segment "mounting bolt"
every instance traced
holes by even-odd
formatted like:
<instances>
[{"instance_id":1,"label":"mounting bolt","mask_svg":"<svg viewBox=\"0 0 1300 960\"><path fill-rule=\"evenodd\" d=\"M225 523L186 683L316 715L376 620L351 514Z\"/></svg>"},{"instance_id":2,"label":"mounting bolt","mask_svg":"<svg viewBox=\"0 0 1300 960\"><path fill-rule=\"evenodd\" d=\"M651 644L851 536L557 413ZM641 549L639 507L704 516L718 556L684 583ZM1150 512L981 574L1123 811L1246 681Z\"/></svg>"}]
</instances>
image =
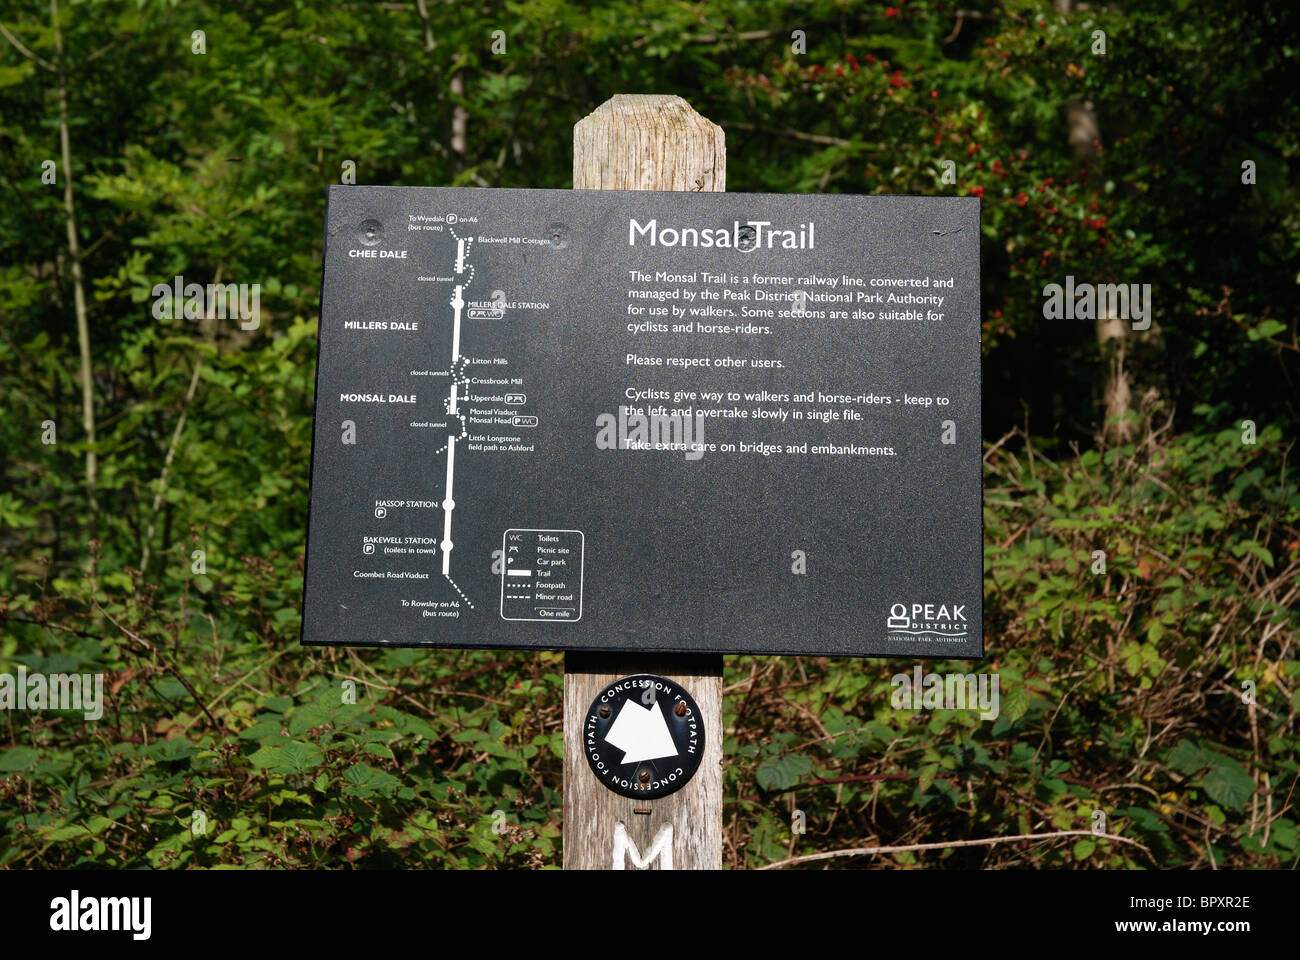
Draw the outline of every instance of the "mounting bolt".
<instances>
[{"instance_id":1,"label":"mounting bolt","mask_svg":"<svg viewBox=\"0 0 1300 960\"><path fill-rule=\"evenodd\" d=\"M679 701L674 708L675 715L679 717L683 717L689 714L689 709L683 701Z\"/></svg>"},{"instance_id":2,"label":"mounting bolt","mask_svg":"<svg viewBox=\"0 0 1300 960\"><path fill-rule=\"evenodd\" d=\"M647 770L641 770L638 774L638 780L643 784L649 783L651 779L651 773Z\"/></svg>"},{"instance_id":3,"label":"mounting bolt","mask_svg":"<svg viewBox=\"0 0 1300 960\"><path fill-rule=\"evenodd\" d=\"M610 715L611 712L609 707L606 705L601 705L598 709L598 715L603 719L607 719Z\"/></svg>"}]
</instances>

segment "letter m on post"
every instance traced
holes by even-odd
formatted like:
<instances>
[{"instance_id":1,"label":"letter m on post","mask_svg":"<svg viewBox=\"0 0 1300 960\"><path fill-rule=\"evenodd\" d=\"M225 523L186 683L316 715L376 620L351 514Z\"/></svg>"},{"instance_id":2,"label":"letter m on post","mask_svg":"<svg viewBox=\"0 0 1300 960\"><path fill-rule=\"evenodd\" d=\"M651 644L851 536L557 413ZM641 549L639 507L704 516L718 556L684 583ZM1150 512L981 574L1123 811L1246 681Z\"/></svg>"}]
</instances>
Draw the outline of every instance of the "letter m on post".
<instances>
[{"instance_id":1,"label":"letter m on post","mask_svg":"<svg viewBox=\"0 0 1300 960\"><path fill-rule=\"evenodd\" d=\"M673 830L672 824L665 824L655 836L648 852L643 858L635 842L630 839L622 822L617 822L614 828L612 870L625 870L625 856L629 856L635 869L647 869L658 855L662 870L673 870L672 848Z\"/></svg>"}]
</instances>

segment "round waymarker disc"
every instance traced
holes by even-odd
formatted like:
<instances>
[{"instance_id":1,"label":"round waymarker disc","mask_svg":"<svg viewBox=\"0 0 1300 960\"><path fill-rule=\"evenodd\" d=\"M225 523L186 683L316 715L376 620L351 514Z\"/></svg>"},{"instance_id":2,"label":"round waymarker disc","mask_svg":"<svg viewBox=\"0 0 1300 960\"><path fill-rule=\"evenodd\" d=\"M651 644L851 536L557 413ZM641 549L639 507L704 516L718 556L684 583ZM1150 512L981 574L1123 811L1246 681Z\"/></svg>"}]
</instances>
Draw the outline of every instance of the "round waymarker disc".
<instances>
[{"instance_id":1,"label":"round waymarker disc","mask_svg":"<svg viewBox=\"0 0 1300 960\"><path fill-rule=\"evenodd\" d=\"M601 784L622 795L642 799L660 798L681 788L695 774L703 754L706 731L697 705L687 691L677 683L656 675L642 674L620 678L607 686L591 703L584 722L583 743L589 765Z\"/></svg>"}]
</instances>

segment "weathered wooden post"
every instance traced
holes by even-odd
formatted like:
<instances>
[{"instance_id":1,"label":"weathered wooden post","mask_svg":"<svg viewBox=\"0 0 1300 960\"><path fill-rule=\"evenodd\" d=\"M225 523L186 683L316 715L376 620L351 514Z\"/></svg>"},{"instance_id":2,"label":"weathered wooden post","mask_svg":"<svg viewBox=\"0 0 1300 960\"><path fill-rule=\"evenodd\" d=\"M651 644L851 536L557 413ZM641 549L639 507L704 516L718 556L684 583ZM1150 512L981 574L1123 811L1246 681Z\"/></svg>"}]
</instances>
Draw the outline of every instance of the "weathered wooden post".
<instances>
[{"instance_id":1,"label":"weathered wooden post","mask_svg":"<svg viewBox=\"0 0 1300 960\"><path fill-rule=\"evenodd\" d=\"M674 869L721 869L722 837L722 655L712 654L689 656L567 653L565 659L564 704L564 805L563 862L565 869L622 869L625 857L654 868L670 863ZM696 191L725 191L725 138L721 128L700 115L680 97L669 95L615 95L574 127L573 185L574 189ZM633 799L619 795L598 782L585 759L582 740L585 711L608 683L626 675L653 673L680 683L695 699L706 729L704 755L696 775L682 789L658 799Z\"/></svg>"}]
</instances>

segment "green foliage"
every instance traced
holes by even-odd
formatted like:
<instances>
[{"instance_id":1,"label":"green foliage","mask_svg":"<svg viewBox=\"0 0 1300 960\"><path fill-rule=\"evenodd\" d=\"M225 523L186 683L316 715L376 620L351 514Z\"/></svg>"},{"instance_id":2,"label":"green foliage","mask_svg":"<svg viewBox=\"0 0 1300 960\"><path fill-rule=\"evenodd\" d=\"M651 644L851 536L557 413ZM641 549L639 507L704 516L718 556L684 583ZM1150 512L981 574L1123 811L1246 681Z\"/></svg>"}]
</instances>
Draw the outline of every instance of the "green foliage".
<instances>
[{"instance_id":1,"label":"green foliage","mask_svg":"<svg viewBox=\"0 0 1300 960\"><path fill-rule=\"evenodd\" d=\"M1300 471L1288 466L1279 431L1268 430L1256 446L1242 445L1237 431L1208 432L1165 440L1153 432L1134 445L1055 463L1033 441L1017 454L991 444L986 457L985 560L987 641L1001 689L1001 716L987 723L969 711L891 709L893 665L742 659L727 677L738 690L727 702L728 795L736 797L732 826L749 839L743 863L756 866L811 848L970 839L1020 833L1092 829L1094 810L1106 814L1106 833L1138 842L1133 846L1094 835L1028 852L1015 845L893 855L897 865L1153 867L1289 865L1299 853L1295 808L1283 805L1300 768L1295 736L1297 663L1294 656L1300 613L1291 601L1300 578ZM805 811L808 834L798 842L791 832L791 810ZM927 663L926 670L965 673L969 664ZM1244 703L1242 680L1255 681L1255 704Z\"/></svg>"},{"instance_id":2,"label":"green foliage","mask_svg":"<svg viewBox=\"0 0 1300 960\"><path fill-rule=\"evenodd\" d=\"M179 681L167 684L161 662L171 651L114 663L79 662L78 670L106 669L112 682L111 714L89 726L72 714L24 730L11 724L11 735L34 743L0 752L5 863L49 866L204 867L216 866L315 867L336 865L482 867L545 865L558 857L559 825L549 812L561 803L556 787L560 747L553 703L562 687L557 658L516 658L502 666L510 673L532 677L501 692L494 671L458 672L451 658L443 658L442 670L415 669L407 652L397 651L368 659L299 653L284 636L285 651L267 657L261 643L218 643L183 655L202 702L196 702ZM336 678L353 669L366 675L349 688Z\"/></svg>"}]
</instances>

